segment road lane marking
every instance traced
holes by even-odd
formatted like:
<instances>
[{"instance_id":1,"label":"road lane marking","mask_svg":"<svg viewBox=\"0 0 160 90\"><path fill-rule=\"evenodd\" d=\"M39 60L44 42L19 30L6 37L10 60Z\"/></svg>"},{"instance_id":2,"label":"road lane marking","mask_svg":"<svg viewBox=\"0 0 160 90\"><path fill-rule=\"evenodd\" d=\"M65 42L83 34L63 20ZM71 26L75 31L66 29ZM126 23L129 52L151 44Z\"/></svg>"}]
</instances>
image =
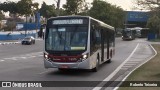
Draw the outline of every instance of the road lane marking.
<instances>
[{"instance_id":1,"label":"road lane marking","mask_svg":"<svg viewBox=\"0 0 160 90\"><path fill-rule=\"evenodd\" d=\"M121 68L129 68L134 66L124 66Z\"/></svg>"},{"instance_id":2,"label":"road lane marking","mask_svg":"<svg viewBox=\"0 0 160 90\"><path fill-rule=\"evenodd\" d=\"M7 61L16 61L20 60L24 59L22 60L26 59L25 60L30 58L34 58L43 56L42 52L34 52L36 53L32 53L18 56L15 57L3 58L3 60L0 60L0 62Z\"/></svg>"},{"instance_id":3,"label":"road lane marking","mask_svg":"<svg viewBox=\"0 0 160 90\"><path fill-rule=\"evenodd\" d=\"M129 61L125 64L136 64L141 62L132 61Z\"/></svg>"},{"instance_id":4,"label":"road lane marking","mask_svg":"<svg viewBox=\"0 0 160 90\"><path fill-rule=\"evenodd\" d=\"M37 55L41 57L42 56L44 55Z\"/></svg>"},{"instance_id":5,"label":"road lane marking","mask_svg":"<svg viewBox=\"0 0 160 90\"><path fill-rule=\"evenodd\" d=\"M37 56L35 56L30 56L27 58L33 58Z\"/></svg>"},{"instance_id":6,"label":"road lane marking","mask_svg":"<svg viewBox=\"0 0 160 90\"><path fill-rule=\"evenodd\" d=\"M42 72L37 74L43 74L48 72L50 71L46 71Z\"/></svg>"},{"instance_id":7,"label":"road lane marking","mask_svg":"<svg viewBox=\"0 0 160 90\"><path fill-rule=\"evenodd\" d=\"M137 64L131 63L125 63L125 66L133 66Z\"/></svg>"},{"instance_id":8,"label":"road lane marking","mask_svg":"<svg viewBox=\"0 0 160 90\"><path fill-rule=\"evenodd\" d=\"M25 59L27 59L27 57L22 57L24 56L20 57L20 58Z\"/></svg>"},{"instance_id":9,"label":"road lane marking","mask_svg":"<svg viewBox=\"0 0 160 90\"><path fill-rule=\"evenodd\" d=\"M4 60L0 60L0 62L6 61Z\"/></svg>"},{"instance_id":10,"label":"road lane marking","mask_svg":"<svg viewBox=\"0 0 160 90\"><path fill-rule=\"evenodd\" d=\"M121 70L127 70L129 68L123 68L122 66Z\"/></svg>"},{"instance_id":11,"label":"road lane marking","mask_svg":"<svg viewBox=\"0 0 160 90\"><path fill-rule=\"evenodd\" d=\"M9 58L5 58L3 59L12 60L17 60L16 57L13 57Z\"/></svg>"},{"instance_id":12,"label":"road lane marking","mask_svg":"<svg viewBox=\"0 0 160 90\"><path fill-rule=\"evenodd\" d=\"M103 80L104 81L109 81L112 77L116 75L117 73L127 61L131 60L130 59L133 55L137 49L139 45L139 43L138 43L134 50L132 52L126 60L113 71L108 77ZM105 83L101 82L103 83L101 83L91 90L100 90L101 89L104 84L105 86Z\"/></svg>"},{"instance_id":13,"label":"road lane marking","mask_svg":"<svg viewBox=\"0 0 160 90\"><path fill-rule=\"evenodd\" d=\"M142 59L138 59L136 60L129 60L129 61L133 62L137 62L144 61Z\"/></svg>"}]
</instances>

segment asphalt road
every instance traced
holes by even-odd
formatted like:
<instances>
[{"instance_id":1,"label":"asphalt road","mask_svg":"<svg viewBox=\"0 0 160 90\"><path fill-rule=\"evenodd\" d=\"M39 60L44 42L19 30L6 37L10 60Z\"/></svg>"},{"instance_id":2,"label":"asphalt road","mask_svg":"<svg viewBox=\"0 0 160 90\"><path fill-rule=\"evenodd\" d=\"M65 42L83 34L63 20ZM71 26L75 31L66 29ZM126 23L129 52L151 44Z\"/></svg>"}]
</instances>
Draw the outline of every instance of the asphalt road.
<instances>
[{"instance_id":1,"label":"asphalt road","mask_svg":"<svg viewBox=\"0 0 160 90\"><path fill-rule=\"evenodd\" d=\"M43 62L43 41L36 41L36 44L34 45L23 45L19 44L7 45L0 46L0 81L102 81L107 77L132 53L136 46L139 42L139 40L127 41L122 41L121 38L117 38L116 41L116 54L113 58L111 63L106 63L100 66L100 68L98 72L90 72L86 70L72 70L63 72L58 70L59 69L44 69ZM32 90L42 90L40 89L49 90L90 90L95 87L86 87L81 88L65 87L57 88L59 87L55 87L53 88L32 88ZM1 88L0 89L9 90L11 89L11 88ZM22 89L22 88L12 88L13 90ZM23 89L31 90L31 88L23 88Z\"/></svg>"}]
</instances>

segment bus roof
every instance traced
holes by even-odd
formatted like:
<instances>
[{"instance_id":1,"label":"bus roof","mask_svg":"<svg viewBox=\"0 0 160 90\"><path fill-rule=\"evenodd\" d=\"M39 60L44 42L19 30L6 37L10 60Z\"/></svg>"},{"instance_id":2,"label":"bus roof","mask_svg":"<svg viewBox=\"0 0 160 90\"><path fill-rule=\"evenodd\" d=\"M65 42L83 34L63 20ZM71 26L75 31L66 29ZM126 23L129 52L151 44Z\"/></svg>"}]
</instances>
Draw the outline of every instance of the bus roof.
<instances>
[{"instance_id":1,"label":"bus roof","mask_svg":"<svg viewBox=\"0 0 160 90\"><path fill-rule=\"evenodd\" d=\"M89 16L85 16L76 15L72 16L64 16L52 17L47 20L52 19L61 19L59 18L63 19L64 17L64 19L69 18L84 18L91 19L99 23L100 26L111 29L111 30L115 31L115 28L101 21L96 19Z\"/></svg>"}]
</instances>

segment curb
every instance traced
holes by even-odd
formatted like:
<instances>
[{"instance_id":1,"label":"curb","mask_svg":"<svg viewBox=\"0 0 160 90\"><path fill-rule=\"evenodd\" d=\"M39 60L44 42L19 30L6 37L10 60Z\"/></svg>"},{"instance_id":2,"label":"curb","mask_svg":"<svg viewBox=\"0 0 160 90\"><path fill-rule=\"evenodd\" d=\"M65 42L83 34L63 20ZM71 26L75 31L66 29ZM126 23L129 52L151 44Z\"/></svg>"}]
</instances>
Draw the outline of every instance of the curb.
<instances>
[{"instance_id":1,"label":"curb","mask_svg":"<svg viewBox=\"0 0 160 90\"><path fill-rule=\"evenodd\" d=\"M4 45L15 44L20 44L22 42L20 41L16 42L0 42L0 45ZM38 41L44 40L42 39L35 39Z\"/></svg>"},{"instance_id":2,"label":"curb","mask_svg":"<svg viewBox=\"0 0 160 90\"><path fill-rule=\"evenodd\" d=\"M134 71L146 63L150 60L154 58L157 54L157 52L153 47L151 44L149 45L155 53L154 55L143 63L141 64L130 72L122 81L122 82L126 80ZM112 90L116 90L120 87L116 87ZM117 86L119 86L123 83L121 83Z\"/></svg>"},{"instance_id":3,"label":"curb","mask_svg":"<svg viewBox=\"0 0 160 90\"><path fill-rule=\"evenodd\" d=\"M0 45L4 45L15 44L19 44L21 42L2 42L4 43L0 43Z\"/></svg>"}]
</instances>

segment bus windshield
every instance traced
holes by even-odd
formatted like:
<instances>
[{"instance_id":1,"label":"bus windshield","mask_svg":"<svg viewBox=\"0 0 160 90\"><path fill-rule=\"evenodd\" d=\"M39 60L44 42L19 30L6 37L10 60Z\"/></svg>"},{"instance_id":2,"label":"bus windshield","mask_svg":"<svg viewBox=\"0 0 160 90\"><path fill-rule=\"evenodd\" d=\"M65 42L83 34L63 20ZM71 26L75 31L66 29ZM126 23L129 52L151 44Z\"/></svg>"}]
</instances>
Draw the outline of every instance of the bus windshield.
<instances>
[{"instance_id":1,"label":"bus windshield","mask_svg":"<svg viewBox=\"0 0 160 90\"><path fill-rule=\"evenodd\" d=\"M64 26L56 25L56 26L52 28L48 28L48 31L46 33L47 37L46 35L46 50L53 51L76 51L85 50L87 45L87 41L88 31L87 26L74 25L68 26Z\"/></svg>"},{"instance_id":2,"label":"bus windshield","mask_svg":"<svg viewBox=\"0 0 160 90\"><path fill-rule=\"evenodd\" d=\"M129 30L124 30L123 33L124 36L130 36L131 35L131 31Z\"/></svg>"}]
</instances>

